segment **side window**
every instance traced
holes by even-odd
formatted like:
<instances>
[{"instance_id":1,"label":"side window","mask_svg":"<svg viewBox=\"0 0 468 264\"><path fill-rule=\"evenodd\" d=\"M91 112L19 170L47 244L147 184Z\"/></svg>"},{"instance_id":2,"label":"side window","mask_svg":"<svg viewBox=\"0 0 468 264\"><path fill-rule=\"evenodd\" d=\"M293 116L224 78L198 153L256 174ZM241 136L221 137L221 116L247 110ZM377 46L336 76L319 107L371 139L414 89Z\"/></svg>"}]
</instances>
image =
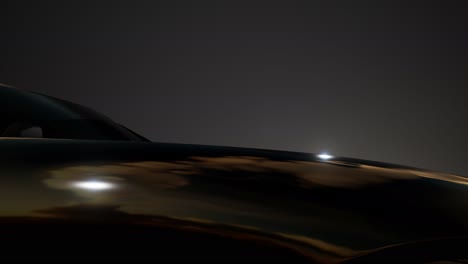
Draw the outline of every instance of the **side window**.
<instances>
[{"instance_id":1,"label":"side window","mask_svg":"<svg viewBox=\"0 0 468 264\"><path fill-rule=\"evenodd\" d=\"M68 139L101 140L124 141L150 141L136 133L116 123L106 116L86 107L71 102L39 94L7 88L0 87L0 137L19 138L45 138Z\"/></svg>"},{"instance_id":2,"label":"side window","mask_svg":"<svg viewBox=\"0 0 468 264\"><path fill-rule=\"evenodd\" d=\"M4 137L17 137L38 138L42 138L43 136L43 131L41 127L36 125L24 123L13 123L4 129L0 135Z\"/></svg>"},{"instance_id":3,"label":"side window","mask_svg":"<svg viewBox=\"0 0 468 264\"><path fill-rule=\"evenodd\" d=\"M120 124L118 124L119 126L134 137L138 138L138 141L150 142L150 140L140 135L126 127Z\"/></svg>"}]
</instances>

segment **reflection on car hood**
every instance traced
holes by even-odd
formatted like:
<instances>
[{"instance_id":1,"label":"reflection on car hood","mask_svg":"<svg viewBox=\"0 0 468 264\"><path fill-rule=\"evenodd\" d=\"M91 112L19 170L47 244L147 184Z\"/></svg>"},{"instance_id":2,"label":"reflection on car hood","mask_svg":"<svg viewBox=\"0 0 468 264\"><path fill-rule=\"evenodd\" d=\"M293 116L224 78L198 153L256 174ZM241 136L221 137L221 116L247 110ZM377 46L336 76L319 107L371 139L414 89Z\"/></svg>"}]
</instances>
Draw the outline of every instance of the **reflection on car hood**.
<instances>
[{"instance_id":1,"label":"reflection on car hood","mask_svg":"<svg viewBox=\"0 0 468 264\"><path fill-rule=\"evenodd\" d=\"M29 218L70 218L112 222L124 219L147 223L163 222L174 227L191 226L202 232L267 240L282 246L292 248L316 260L341 260L383 247L414 241L468 235L468 180L461 176L427 171L389 164L338 157L323 161L312 154L264 150L177 144L56 140L8 139L0 141L1 156L0 201L0 218L22 217ZM95 215L96 210L104 213Z\"/></svg>"}]
</instances>

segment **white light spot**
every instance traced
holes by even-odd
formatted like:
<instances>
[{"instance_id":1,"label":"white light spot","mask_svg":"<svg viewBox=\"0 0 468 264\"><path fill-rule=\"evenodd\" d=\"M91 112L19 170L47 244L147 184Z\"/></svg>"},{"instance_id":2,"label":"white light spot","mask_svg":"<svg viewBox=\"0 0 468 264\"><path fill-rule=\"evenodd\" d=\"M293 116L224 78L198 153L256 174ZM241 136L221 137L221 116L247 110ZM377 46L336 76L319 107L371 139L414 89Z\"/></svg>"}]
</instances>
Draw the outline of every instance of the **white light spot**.
<instances>
[{"instance_id":1,"label":"white light spot","mask_svg":"<svg viewBox=\"0 0 468 264\"><path fill-rule=\"evenodd\" d=\"M320 153L322 154L318 154L317 157L323 160L328 160L334 158L333 156L326 153Z\"/></svg>"},{"instance_id":2,"label":"white light spot","mask_svg":"<svg viewBox=\"0 0 468 264\"><path fill-rule=\"evenodd\" d=\"M73 185L74 187L91 191L102 191L111 189L115 187L114 184L106 182L95 180L89 180L91 181L87 181L75 182Z\"/></svg>"}]
</instances>

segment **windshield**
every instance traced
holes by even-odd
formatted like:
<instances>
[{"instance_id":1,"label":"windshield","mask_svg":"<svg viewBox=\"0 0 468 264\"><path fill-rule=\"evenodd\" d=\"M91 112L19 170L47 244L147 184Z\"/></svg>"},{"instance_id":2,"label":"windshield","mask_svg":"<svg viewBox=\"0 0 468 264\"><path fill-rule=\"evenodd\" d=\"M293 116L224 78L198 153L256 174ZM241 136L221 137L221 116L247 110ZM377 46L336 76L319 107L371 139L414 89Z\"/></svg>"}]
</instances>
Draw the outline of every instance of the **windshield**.
<instances>
[{"instance_id":1,"label":"windshield","mask_svg":"<svg viewBox=\"0 0 468 264\"><path fill-rule=\"evenodd\" d=\"M0 137L14 137L72 139L100 140L135 141L148 141L148 140L128 129L114 122L105 116L83 106L63 100L42 95L10 88L0 87Z\"/></svg>"}]
</instances>

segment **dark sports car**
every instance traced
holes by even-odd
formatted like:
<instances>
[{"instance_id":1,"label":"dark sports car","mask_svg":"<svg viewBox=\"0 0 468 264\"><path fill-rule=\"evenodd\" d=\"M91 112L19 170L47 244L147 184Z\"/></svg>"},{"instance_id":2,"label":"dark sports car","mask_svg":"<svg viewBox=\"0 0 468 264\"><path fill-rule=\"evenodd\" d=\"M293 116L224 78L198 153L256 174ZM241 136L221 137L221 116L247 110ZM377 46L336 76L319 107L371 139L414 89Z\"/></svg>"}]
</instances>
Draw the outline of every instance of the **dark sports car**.
<instances>
[{"instance_id":1,"label":"dark sports car","mask_svg":"<svg viewBox=\"0 0 468 264\"><path fill-rule=\"evenodd\" d=\"M88 260L221 261L274 261L314 263L380 263L384 262L427 263L468 263L468 179L460 176L377 162L305 153L194 145L154 143L104 116L74 103L13 88L0 87L0 237L2 241L0 260Z\"/></svg>"}]
</instances>

